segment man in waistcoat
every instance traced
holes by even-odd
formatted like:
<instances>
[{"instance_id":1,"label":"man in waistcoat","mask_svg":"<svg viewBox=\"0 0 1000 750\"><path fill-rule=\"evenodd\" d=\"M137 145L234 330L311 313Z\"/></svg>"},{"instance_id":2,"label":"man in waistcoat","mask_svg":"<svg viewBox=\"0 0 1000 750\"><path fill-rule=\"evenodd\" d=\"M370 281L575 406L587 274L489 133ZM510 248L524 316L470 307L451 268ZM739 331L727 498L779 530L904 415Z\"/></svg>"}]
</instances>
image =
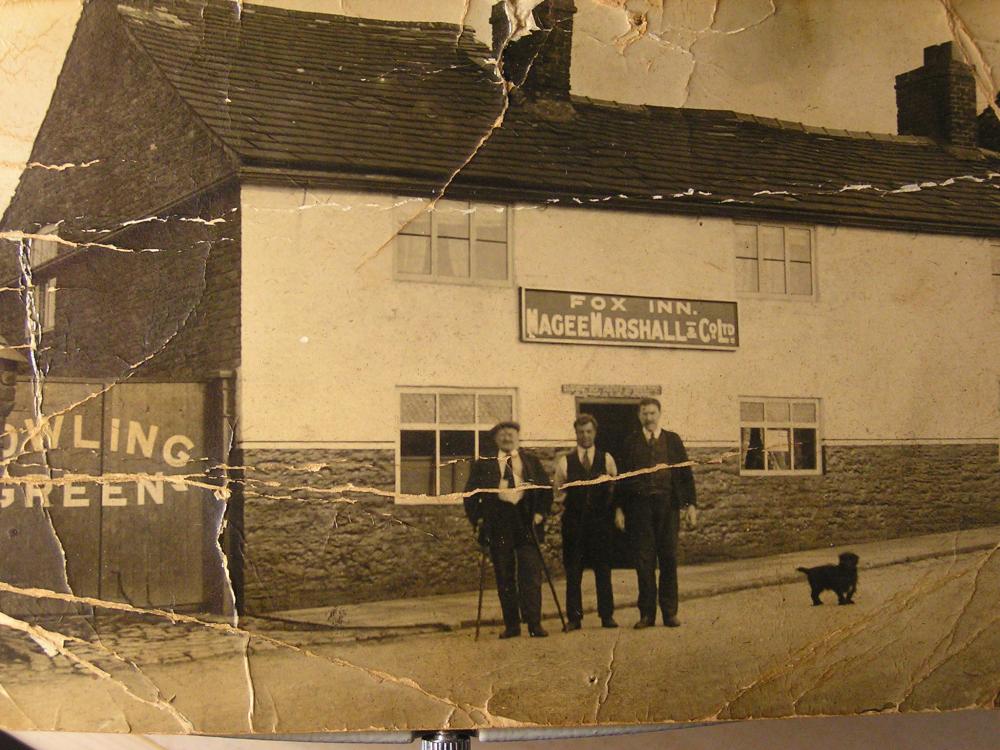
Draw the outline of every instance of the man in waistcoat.
<instances>
[{"instance_id":1,"label":"man in waistcoat","mask_svg":"<svg viewBox=\"0 0 1000 750\"><path fill-rule=\"evenodd\" d=\"M515 422L501 422L494 427L491 433L498 448L498 456L474 461L466 487L465 510L481 545L488 548L494 568L505 629L500 635L502 639L520 636L522 620L527 623L530 637L544 637L548 635L541 624L542 561L539 552L539 544L544 534L544 520L551 510L552 493L547 474L538 458L519 448L520 425Z\"/></svg>"},{"instance_id":2,"label":"man in waistcoat","mask_svg":"<svg viewBox=\"0 0 1000 750\"><path fill-rule=\"evenodd\" d=\"M554 487L556 503L563 502L562 526L563 556L566 580L567 631L577 630L582 627L583 612L581 586L584 567L593 567L597 593L598 612L603 628L616 628L613 591L611 579L611 556L614 482L608 481L564 487L567 483L587 482L617 476L617 468L612 455L597 448L595 443L598 427L597 419L589 414L580 414L574 423L577 444L575 449L559 457L556 465Z\"/></svg>"},{"instance_id":3,"label":"man in waistcoat","mask_svg":"<svg viewBox=\"0 0 1000 750\"><path fill-rule=\"evenodd\" d=\"M662 467L627 479L627 484L615 497L624 495L615 512L615 521L619 528L625 527L634 554L638 585L638 603L640 618L635 627L639 629L655 625L657 603L661 610L664 624L670 627L679 627L678 609L677 554L681 509L692 528L697 522L696 495L692 467L677 465L687 463L688 459L682 440L676 433L662 429L660 425L661 411L660 401L645 397L639 404L639 419L642 429L627 440L621 466L622 473ZM659 567L659 588L655 575Z\"/></svg>"}]
</instances>

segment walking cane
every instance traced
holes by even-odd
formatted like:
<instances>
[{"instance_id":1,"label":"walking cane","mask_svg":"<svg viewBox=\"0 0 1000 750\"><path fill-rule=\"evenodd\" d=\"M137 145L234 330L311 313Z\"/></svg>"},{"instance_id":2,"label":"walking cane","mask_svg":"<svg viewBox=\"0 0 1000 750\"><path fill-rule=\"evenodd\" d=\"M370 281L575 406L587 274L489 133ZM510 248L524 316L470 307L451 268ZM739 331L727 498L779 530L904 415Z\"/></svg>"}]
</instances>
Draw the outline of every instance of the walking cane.
<instances>
[{"instance_id":1,"label":"walking cane","mask_svg":"<svg viewBox=\"0 0 1000 750\"><path fill-rule=\"evenodd\" d=\"M486 569L486 551L481 549L478 601L474 640L478 641L481 623Z\"/></svg>"},{"instance_id":2,"label":"walking cane","mask_svg":"<svg viewBox=\"0 0 1000 750\"><path fill-rule=\"evenodd\" d=\"M531 523L531 537L539 554L540 559L544 573L552 594L561 623L563 632L567 632L567 625L550 573L535 532L534 523Z\"/></svg>"}]
</instances>

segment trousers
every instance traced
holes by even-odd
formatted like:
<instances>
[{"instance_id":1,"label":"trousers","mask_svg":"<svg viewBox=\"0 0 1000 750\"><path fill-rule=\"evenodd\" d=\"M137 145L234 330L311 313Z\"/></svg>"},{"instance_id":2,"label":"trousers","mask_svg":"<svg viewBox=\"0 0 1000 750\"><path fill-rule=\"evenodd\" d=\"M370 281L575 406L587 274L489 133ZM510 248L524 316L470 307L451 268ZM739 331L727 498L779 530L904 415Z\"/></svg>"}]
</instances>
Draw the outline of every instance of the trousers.
<instances>
[{"instance_id":1,"label":"trousers","mask_svg":"<svg viewBox=\"0 0 1000 750\"><path fill-rule=\"evenodd\" d=\"M566 580L566 597L567 619L572 622L581 622L583 617L582 594L582 580L584 568L582 562L578 563L565 564ZM609 562L595 562L593 566L597 594L598 614L602 620L612 617L614 612L614 600L611 576L611 568Z\"/></svg>"},{"instance_id":2,"label":"trousers","mask_svg":"<svg viewBox=\"0 0 1000 750\"><path fill-rule=\"evenodd\" d=\"M537 547L531 542L526 541L519 544L493 544L490 549L504 624L507 629L518 629L522 620L530 626L538 626L541 621L541 604L542 562Z\"/></svg>"},{"instance_id":3,"label":"trousers","mask_svg":"<svg viewBox=\"0 0 1000 750\"><path fill-rule=\"evenodd\" d=\"M582 621L583 612L581 587L584 569L589 566L594 570L599 615L603 620L612 617L614 612L614 602L611 575L610 557L612 520L611 513L588 506L580 507L567 504L563 517L563 559L566 576L566 603L568 620L575 622Z\"/></svg>"},{"instance_id":4,"label":"trousers","mask_svg":"<svg viewBox=\"0 0 1000 750\"><path fill-rule=\"evenodd\" d=\"M627 520L627 529L630 543L634 551L638 586L638 606L641 617L654 620L658 603L665 620L678 614L677 552L680 520L680 510L672 504L667 494L652 494L635 497L630 505ZM659 568L659 586L655 575Z\"/></svg>"}]
</instances>

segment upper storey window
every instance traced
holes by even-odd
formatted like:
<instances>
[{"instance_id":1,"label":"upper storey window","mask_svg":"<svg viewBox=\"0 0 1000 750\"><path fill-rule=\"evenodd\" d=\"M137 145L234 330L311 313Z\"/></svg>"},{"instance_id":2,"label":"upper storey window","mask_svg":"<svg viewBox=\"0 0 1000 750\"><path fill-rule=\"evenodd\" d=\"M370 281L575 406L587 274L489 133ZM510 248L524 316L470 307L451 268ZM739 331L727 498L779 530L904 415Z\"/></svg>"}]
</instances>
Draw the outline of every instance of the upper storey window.
<instances>
[{"instance_id":1,"label":"upper storey window","mask_svg":"<svg viewBox=\"0 0 1000 750\"><path fill-rule=\"evenodd\" d=\"M58 225L52 224L41 227L36 235L25 241L28 252L28 261L33 271L55 259L59 253L59 244L57 234Z\"/></svg>"},{"instance_id":2,"label":"upper storey window","mask_svg":"<svg viewBox=\"0 0 1000 750\"><path fill-rule=\"evenodd\" d=\"M399 279L471 284L506 285L512 278L508 208L502 205L448 200L440 200L430 208L426 209L400 229L395 240L395 275Z\"/></svg>"},{"instance_id":3,"label":"upper storey window","mask_svg":"<svg viewBox=\"0 0 1000 750\"><path fill-rule=\"evenodd\" d=\"M810 229L766 224L751 224L737 223L736 228L736 278L738 291L766 295L812 297L815 291L813 235Z\"/></svg>"}]
</instances>

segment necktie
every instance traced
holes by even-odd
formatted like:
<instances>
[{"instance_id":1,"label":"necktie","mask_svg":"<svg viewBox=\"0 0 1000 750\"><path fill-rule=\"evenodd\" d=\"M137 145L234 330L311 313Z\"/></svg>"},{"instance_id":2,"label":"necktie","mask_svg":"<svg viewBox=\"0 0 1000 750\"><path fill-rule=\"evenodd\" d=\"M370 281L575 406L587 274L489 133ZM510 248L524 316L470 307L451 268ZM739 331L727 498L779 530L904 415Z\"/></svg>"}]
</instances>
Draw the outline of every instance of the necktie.
<instances>
[{"instance_id":1,"label":"necktie","mask_svg":"<svg viewBox=\"0 0 1000 750\"><path fill-rule=\"evenodd\" d=\"M585 473L589 475L591 468L591 462L589 450L584 450L582 465Z\"/></svg>"},{"instance_id":2,"label":"necktie","mask_svg":"<svg viewBox=\"0 0 1000 750\"><path fill-rule=\"evenodd\" d=\"M509 488L515 488L515 480L512 465L512 455L507 454L504 468L503 477Z\"/></svg>"}]
</instances>

